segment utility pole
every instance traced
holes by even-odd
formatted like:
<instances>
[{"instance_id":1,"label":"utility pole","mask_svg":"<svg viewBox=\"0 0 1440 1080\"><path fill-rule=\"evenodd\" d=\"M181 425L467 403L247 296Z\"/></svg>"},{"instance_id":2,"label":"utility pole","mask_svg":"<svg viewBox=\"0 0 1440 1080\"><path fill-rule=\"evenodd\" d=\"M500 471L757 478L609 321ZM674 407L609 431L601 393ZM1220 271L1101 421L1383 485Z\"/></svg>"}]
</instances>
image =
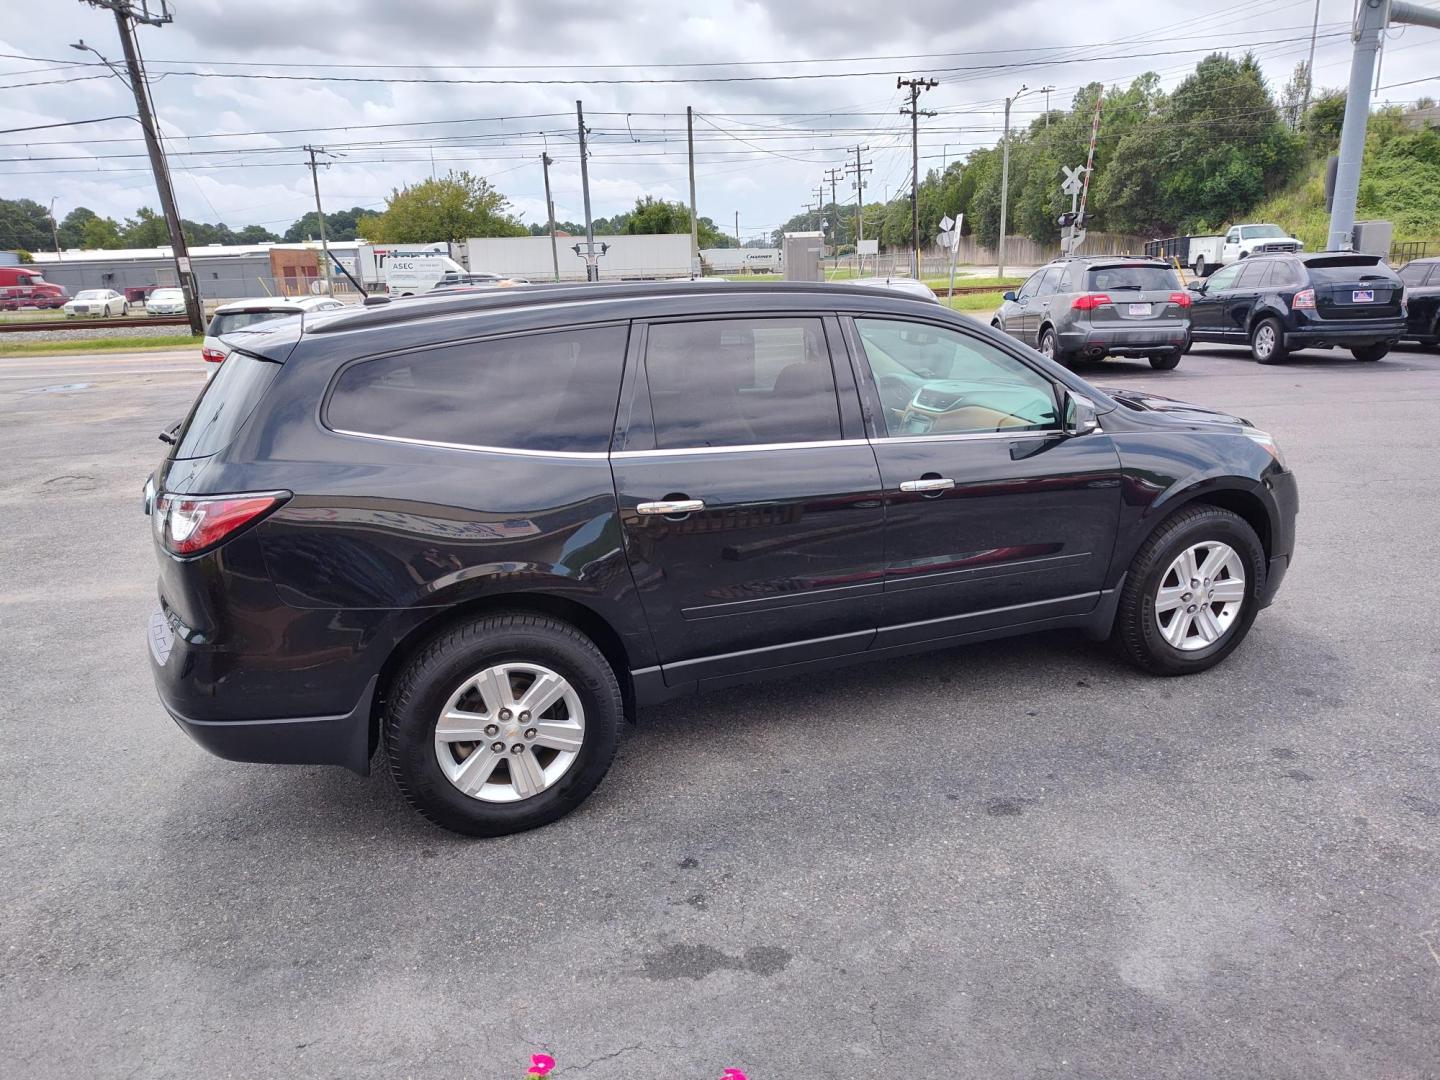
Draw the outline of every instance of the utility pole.
<instances>
[{"instance_id":1,"label":"utility pole","mask_svg":"<svg viewBox=\"0 0 1440 1080\"><path fill-rule=\"evenodd\" d=\"M1300 114L1297 120L1297 131L1308 110L1313 84L1313 66L1320 11L1321 0L1316 0L1315 9L1312 24L1312 31L1306 68L1306 84Z\"/></svg>"},{"instance_id":2,"label":"utility pole","mask_svg":"<svg viewBox=\"0 0 1440 1080\"><path fill-rule=\"evenodd\" d=\"M845 174L845 168L827 168L825 176L831 187L831 212L836 218L836 239L838 248L839 230L839 222L837 188L839 178Z\"/></svg>"},{"instance_id":3,"label":"utility pole","mask_svg":"<svg viewBox=\"0 0 1440 1080\"><path fill-rule=\"evenodd\" d=\"M1353 32L1354 50L1339 150L1327 250L1350 250L1353 246L1353 230L1377 53L1388 21L1440 28L1440 11L1401 0L1359 0Z\"/></svg>"},{"instance_id":4,"label":"utility pole","mask_svg":"<svg viewBox=\"0 0 1440 1080\"><path fill-rule=\"evenodd\" d=\"M60 242L58 236L58 225L54 213L54 205L59 196L53 196L50 202L48 211L52 227L52 235L54 243L54 249L59 262L62 258Z\"/></svg>"},{"instance_id":5,"label":"utility pole","mask_svg":"<svg viewBox=\"0 0 1440 1080\"><path fill-rule=\"evenodd\" d=\"M863 258L859 252L859 245L863 237L863 200L864 174L873 171L870 167L870 163L862 160L862 153L870 148L858 145L853 150L856 159L853 165L848 163L845 167L846 174L855 177L853 182L857 195L856 236L856 250L857 269L863 267Z\"/></svg>"},{"instance_id":6,"label":"utility pole","mask_svg":"<svg viewBox=\"0 0 1440 1080\"><path fill-rule=\"evenodd\" d=\"M1047 85L1039 91L1045 94L1045 127L1048 131L1050 125L1049 120L1050 112L1049 97L1050 93L1056 89L1053 85Z\"/></svg>"},{"instance_id":7,"label":"utility pole","mask_svg":"<svg viewBox=\"0 0 1440 1080\"><path fill-rule=\"evenodd\" d=\"M586 244L585 253L587 281L597 281L599 277L596 257L588 175L586 137L582 101L576 100L583 199L586 230Z\"/></svg>"},{"instance_id":8,"label":"utility pole","mask_svg":"<svg viewBox=\"0 0 1440 1080\"><path fill-rule=\"evenodd\" d=\"M185 298L187 314L192 333L197 336L204 334L205 325L198 290L181 224L169 171L161 149L148 88L133 25L138 21L158 26L171 21L167 3L162 0L155 4L160 12L151 14L151 0L139 0L140 10L136 11L136 0L85 0L95 6L111 10L115 17L129 74L128 83L132 90L163 213L166 220L179 283ZM76 49L95 53L109 68L111 62L82 40L72 45Z\"/></svg>"},{"instance_id":9,"label":"utility pole","mask_svg":"<svg viewBox=\"0 0 1440 1080\"><path fill-rule=\"evenodd\" d=\"M735 236L737 247L742 246L739 221L739 213L738 209L735 213Z\"/></svg>"},{"instance_id":10,"label":"utility pole","mask_svg":"<svg viewBox=\"0 0 1440 1080\"><path fill-rule=\"evenodd\" d=\"M693 132L693 111L691 106L687 106L686 112L687 120L687 137L689 180L691 257L691 271L692 277L698 276L700 269L698 241L698 226Z\"/></svg>"},{"instance_id":11,"label":"utility pole","mask_svg":"<svg viewBox=\"0 0 1440 1080\"><path fill-rule=\"evenodd\" d=\"M1004 109L1004 123L1002 167L1001 201L997 258L997 265L998 276L1003 277L1005 272L1005 258L1008 203L1008 168L1010 149L1009 127L1012 104L1028 91L1028 87L1023 85L1013 96L1005 98Z\"/></svg>"},{"instance_id":12,"label":"utility pole","mask_svg":"<svg viewBox=\"0 0 1440 1080\"><path fill-rule=\"evenodd\" d=\"M939 85L936 79L897 79L897 89L909 88L909 105L900 109L901 115L909 115L912 120L912 225L913 275L917 280L921 278L918 209L918 120L921 115L928 116L937 115L934 111L917 109L918 94Z\"/></svg>"},{"instance_id":13,"label":"utility pole","mask_svg":"<svg viewBox=\"0 0 1440 1080\"><path fill-rule=\"evenodd\" d=\"M326 296L332 293L331 257L329 251L325 220L318 183L318 168L322 166L328 167L328 163L317 161L317 154L328 154L323 148L306 145L303 149L309 154L308 166L312 174L317 214L318 228L322 249L322 256Z\"/></svg>"},{"instance_id":14,"label":"utility pole","mask_svg":"<svg viewBox=\"0 0 1440 1080\"><path fill-rule=\"evenodd\" d=\"M543 151L541 157L544 176L544 185L547 208L549 236L551 241L554 279L557 283L560 279L558 261L554 205L551 195L549 172L549 167L554 161Z\"/></svg>"}]
</instances>

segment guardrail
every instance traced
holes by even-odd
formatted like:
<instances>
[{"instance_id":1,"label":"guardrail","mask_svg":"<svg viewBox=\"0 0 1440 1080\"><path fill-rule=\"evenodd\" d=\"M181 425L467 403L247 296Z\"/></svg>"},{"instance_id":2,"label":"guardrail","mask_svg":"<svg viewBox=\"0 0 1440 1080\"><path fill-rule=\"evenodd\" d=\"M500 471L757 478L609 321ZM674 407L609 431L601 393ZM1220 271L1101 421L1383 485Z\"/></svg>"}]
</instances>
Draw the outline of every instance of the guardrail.
<instances>
[{"instance_id":1,"label":"guardrail","mask_svg":"<svg viewBox=\"0 0 1440 1080\"><path fill-rule=\"evenodd\" d=\"M188 319L183 316L155 316L142 318L72 318L60 320L30 320L0 321L0 333L83 329L188 325Z\"/></svg>"}]
</instances>

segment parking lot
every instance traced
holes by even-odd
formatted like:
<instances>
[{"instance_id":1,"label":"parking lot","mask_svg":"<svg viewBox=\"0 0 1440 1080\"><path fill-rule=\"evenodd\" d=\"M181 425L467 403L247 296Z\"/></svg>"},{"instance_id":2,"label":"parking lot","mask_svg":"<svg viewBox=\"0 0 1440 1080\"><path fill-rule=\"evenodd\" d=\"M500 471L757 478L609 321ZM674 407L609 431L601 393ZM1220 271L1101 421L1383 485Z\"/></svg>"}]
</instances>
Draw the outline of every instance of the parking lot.
<instances>
[{"instance_id":1,"label":"parking lot","mask_svg":"<svg viewBox=\"0 0 1440 1080\"><path fill-rule=\"evenodd\" d=\"M163 449L155 434L178 418L204 380L194 352L0 359L0 780L5 866L0 875L0 1073L12 1077L521 1077L533 1051L555 1056L558 1077L714 1077L731 1065L751 1077L1440 1077L1440 634L1440 572L1440 353L1398 352L1375 365L1317 351L1265 368L1234 347L1198 345L1174 373L1127 361L1081 369L1098 385L1135 386L1233 411L1277 435L1301 484L1295 568L1241 650L1213 672L1180 681L1145 677L1070 634L1017 639L674 703L641 713L603 786L573 815L539 832L479 842L436 831L408 809L384 773L229 764L194 747L164 714L152 689L143 631L154 597L154 558L139 492Z\"/></svg>"}]
</instances>

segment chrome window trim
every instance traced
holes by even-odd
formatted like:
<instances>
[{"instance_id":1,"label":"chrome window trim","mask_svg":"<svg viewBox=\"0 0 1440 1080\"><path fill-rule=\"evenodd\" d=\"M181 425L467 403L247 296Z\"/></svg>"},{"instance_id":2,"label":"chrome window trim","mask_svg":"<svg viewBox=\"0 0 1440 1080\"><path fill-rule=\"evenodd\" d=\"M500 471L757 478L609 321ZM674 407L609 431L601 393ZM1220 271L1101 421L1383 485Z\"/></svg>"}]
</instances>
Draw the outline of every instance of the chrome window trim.
<instances>
[{"instance_id":1,"label":"chrome window trim","mask_svg":"<svg viewBox=\"0 0 1440 1080\"><path fill-rule=\"evenodd\" d=\"M607 451L597 451L591 452L538 450L466 444L363 432L334 428L329 428L335 434L394 443L464 451L539 458L604 461L612 455Z\"/></svg>"},{"instance_id":2,"label":"chrome window trim","mask_svg":"<svg viewBox=\"0 0 1440 1080\"><path fill-rule=\"evenodd\" d=\"M751 451L769 451L824 448L868 444L870 440L862 438L850 439L828 440L802 442L745 444L714 446L616 451L611 453L609 457L622 459L679 456L719 453L735 453Z\"/></svg>"},{"instance_id":3,"label":"chrome window trim","mask_svg":"<svg viewBox=\"0 0 1440 1080\"><path fill-rule=\"evenodd\" d=\"M847 439L804 442L754 444L619 451L552 451L447 442L334 428L328 428L333 434L400 444L461 451L549 459L596 461L611 459L637 459L663 457L830 448L848 446L976 441L1044 438L1065 434L1058 429L1009 433L988 432Z\"/></svg>"}]
</instances>

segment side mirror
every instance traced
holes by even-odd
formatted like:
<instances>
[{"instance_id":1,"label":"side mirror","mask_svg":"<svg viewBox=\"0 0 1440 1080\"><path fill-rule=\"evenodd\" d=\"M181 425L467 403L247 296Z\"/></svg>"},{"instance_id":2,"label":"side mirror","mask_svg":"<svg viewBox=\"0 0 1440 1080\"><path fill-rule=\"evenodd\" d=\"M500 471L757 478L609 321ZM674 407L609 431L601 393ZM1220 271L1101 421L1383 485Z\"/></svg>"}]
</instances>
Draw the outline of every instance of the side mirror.
<instances>
[{"instance_id":1,"label":"side mirror","mask_svg":"<svg viewBox=\"0 0 1440 1080\"><path fill-rule=\"evenodd\" d=\"M1064 427L1066 434L1074 436L1084 435L1099 430L1099 423L1094 403L1090 399L1071 390L1067 389L1065 393L1065 423Z\"/></svg>"},{"instance_id":2,"label":"side mirror","mask_svg":"<svg viewBox=\"0 0 1440 1080\"><path fill-rule=\"evenodd\" d=\"M1191 291L1203 294L1206 288L1206 279L1192 279L1187 284L1187 288Z\"/></svg>"},{"instance_id":3,"label":"side mirror","mask_svg":"<svg viewBox=\"0 0 1440 1080\"><path fill-rule=\"evenodd\" d=\"M1002 300L1012 302L1016 300L1016 294L1014 290L1008 290L1003 293Z\"/></svg>"}]
</instances>

